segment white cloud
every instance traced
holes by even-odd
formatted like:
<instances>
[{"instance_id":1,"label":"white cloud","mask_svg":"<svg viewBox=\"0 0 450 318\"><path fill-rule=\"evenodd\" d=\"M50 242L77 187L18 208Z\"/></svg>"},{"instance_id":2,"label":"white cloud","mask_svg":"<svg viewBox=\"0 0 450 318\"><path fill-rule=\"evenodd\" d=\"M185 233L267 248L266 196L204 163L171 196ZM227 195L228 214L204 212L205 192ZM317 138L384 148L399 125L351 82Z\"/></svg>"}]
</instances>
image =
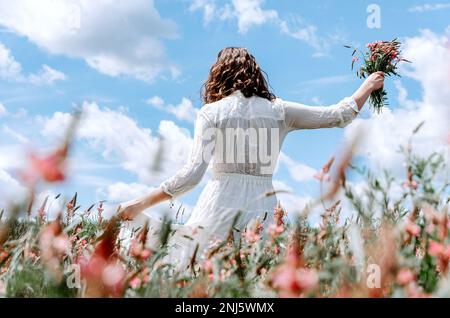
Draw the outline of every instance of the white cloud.
<instances>
[{"instance_id":1,"label":"white cloud","mask_svg":"<svg viewBox=\"0 0 450 318\"><path fill-rule=\"evenodd\" d=\"M0 117L2 117L7 115L7 111L4 105L0 102Z\"/></svg>"},{"instance_id":2,"label":"white cloud","mask_svg":"<svg viewBox=\"0 0 450 318\"><path fill-rule=\"evenodd\" d=\"M157 108L160 109L165 105L164 101L161 97L157 96L153 96L147 100L147 104L148 104Z\"/></svg>"},{"instance_id":3,"label":"white cloud","mask_svg":"<svg viewBox=\"0 0 450 318\"><path fill-rule=\"evenodd\" d=\"M11 54L10 50L3 45L4 44L0 42L0 78L8 80L20 78L22 70L21 66L14 58Z\"/></svg>"},{"instance_id":4,"label":"white cloud","mask_svg":"<svg viewBox=\"0 0 450 318\"><path fill-rule=\"evenodd\" d=\"M47 189L38 193L35 197L32 208L31 212L34 216L43 204L47 197L47 202L45 208L45 217L49 220L53 220L61 213L65 210L65 205L70 199L68 199L61 195L59 197L58 194L51 190Z\"/></svg>"},{"instance_id":5,"label":"white cloud","mask_svg":"<svg viewBox=\"0 0 450 318\"><path fill-rule=\"evenodd\" d=\"M101 154L106 161L120 164L122 168L137 175L141 182L159 182L175 173L187 161L192 145L192 140L188 131L179 127L170 121L161 121L156 135L150 129L142 128L122 110L113 110L106 108L101 108L95 103L89 103L85 102L82 107L83 111L82 121L77 131L77 138L86 141L93 150ZM40 117L39 120L43 126L42 133L45 137L61 137L61 133L73 117L68 113L56 112L50 118ZM153 170L156 156L161 150L163 155L159 170ZM161 148L158 136L163 140Z\"/></svg>"},{"instance_id":6,"label":"white cloud","mask_svg":"<svg viewBox=\"0 0 450 318\"><path fill-rule=\"evenodd\" d=\"M21 185L18 180L13 177L6 171L0 168L0 209L7 209L9 204L13 203L17 203L21 201L26 195L26 188Z\"/></svg>"},{"instance_id":7,"label":"white cloud","mask_svg":"<svg viewBox=\"0 0 450 318\"><path fill-rule=\"evenodd\" d=\"M152 106L160 110L173 114L177 119L192 122L194 122L196 118L198 110L199 109L195 108L191 100L187 98L183 97L180 103L176 105L168 104L166 105L163 99L159 96L155 96L148 99L147 104Z\"/></svg>"},{"instance_id":8,"label":"white cloud","mask_svg":"<svg viewBox=\"0 0 450 318\"><path fill-rule=\"evenodd\" d=\"M435 151L444 150L446 146L445 141L449 133L450 119L450 110L449 106L450 94L448 87L450 80L450 41L446 35L438 35L427 30L423 30L419 36L405 39L404 56L414 63L403 68L403 75L418 81L422 87L422 96L420 100L412 101L407 99L408 94L400 82L396 84L399 89L399 100L402 104L394 109L385 107L382 114L372 114L369 119L357 119L345 129L345 136L349 139L357 133L359 124L369 128L366 136L359 150L359 154L367 157L373 169L386 168L401 176L405 175L401 153L397 153L398 146L406 144L414 128L424 120L425 124L413 140L413 149L423 157Z\"/></svg>"},{"instance_id":9,"label":"white cloud","mask_svg":"<svg viewBox=\"0 0 450 318\"><path fill-rule=\"evenodd\" d=\"M61 0L43 0L39 1L29 0L16 1L0 0L0 24L9 30L26 37L31 41L52 54L59 54L85 60L88 65L100 72L112 76L129 75L144 81L151 81L158 75L164 71L170 71L172 75L176 75L178 71L177 67L167 59L164 46L160 39L176 37L176 26L174 22L162 18L156 9L153 0L136 0L124 1L104 0L100 1L80 0L65 1ZM10 70L14 73L14 67Z\"/></svg>"},{"instance_id":10,"label":"white cloud","mask_svg":"<svg viewBox=\"0 0 450 318\"><path fill-rule=\"evenodd\" d=\"M277 198L288 213L288 216L295 217L297 213L302 212L307 205L313 201L313 197L306 195L302 196L295 193L295 190L283 181L274 179L273 182L273 186L276 191L283 191L277 194Z\"/></svg>"},{"instance_id":11,"label":"white cloud","mask_svg":"<svg viewBox=\"0 0 450 318\"><path fill-rule=\"evenodd\" d=\"M426 4L414 6L408 9L409 12L417 12L421 13L425 12L442 10L449 9L450 9L450 3L437 3L433 4Z\"/></svg>"},{"instance_id":12,"label":"white cloud","mask_svg":"<svg viewBox=\"0 0 450 318\"><path fill-rule=\"evenodd\" d=\"M20 63L16 61L10 50L6 47L0 41L0 79L8 80L9 81L26 82L37 85L48 85L52 84L57 81L66 79L65 74L52 68L47 65L43 65L41 70L35 74L24 75L22 71L22 67Z\"/></svg>"},{"instance_id":13,"label":"white cloud","mask_svg":"<svg viewBox=\"0 0 450 318\"><path fill-rule=\"evenodd\" d=\"M194 0L191 4L189 8L190 11L194 11L201 10L203 11L203 16L204 24L206 25L212 21L216 12L217 8L216 5L213 1L209 0Z\"/></svg>"},{"instance_id":14,"label":"white cloud","mask_svg":"<svg viewBox=\"0 0 450 318\"><path fill-rule=\"evenodd\" d=\"M318 34L317 27L311 24L306 24L299 19L297 19L290 23L295 25L291 27L288 22L282 19L279 24L281 32L293 38L303 42L312 47L315 51L312 57L324 57L329 55L329 51L332 46L344 42L344 37L337 33L333 35L326 36L322 36Z\"/></svg>"},{"instance_id":15,"label":"white cloud","mask_svg":"<svg viewBox=\"0 0 450 318\"><path fill-rule=\"evenodd\" d=\"M116 212L119 204L138 198L150 193L150 192L156 188L139 183L131 183L117 182L106 186L108 187L99 189L99 195L106 200L105 207L109 216ZM168 215L175 219L177 210L181 203L177 200L173 203L174 208L170 209L171 204L166 202L159 204L148 209L133 221L129 225L136 227L144 225L147 218L147 216L154 217L161 217L165 215ZM183 218L189 216L192 211L192 207L188 205L183 205L184 211ZM178 221L180 221L181 215L178 216Z\"/></svg>"},{"instance_id":16,"label":"white cloud","mask_svg":"<svg viewBox=\"0 0 450 318\"><path fill-rule=\"evenodd\" d=\"M140 196L147 194L154 189L146 185L139 183L129 183L129 184L122 182L118 182L107 186L106 192L107 196L106 197L108 201L119 202L123 202L134 199Z\"/></svg>"},{"instance_id":17,"label":"white cloud","mask_svg":"<svg viewBox=\"0 0 450 318\"><path fill-rule=\"evenodd\" d=\"M298 182L313 180L313 177L316 172L316 170L304 164L297 162L285 154L286 153L281 152L279 156L279 165L284 164L288 170L291 178Z\"/></svg>"},{"instance_id":18,"label":"white cloud","mask_svg":"<svg viewBox=\"0 0 450 318\"><path fill-rule=\"evenodd\" d=\"M18 142L22 144L25 144L29 142L29 139L7 125L3 125L2 129L3 133L9 136Z\"/></svg>"},{"instance_id":19,"label":"white cloud","mask_svg":"<svg viewBox=\"0 0 450 318\"><path fill-rule=\"evenodd\" d=\"M253 27L262 25L269 22L279 23L278 11L272 9L268 10L262 8L264 0L231 0L223 5L217 5L215 0L194 0L188 9L191 11L202 11L204 24L207 25L216 18L223 21L231 21L235 20L237 23L238 31L243 34L248 32Z\"/></svg>"},{"instance_id":20,"label":"white cloud","mask_svg":"<svg viewBox=\"0 0 450 318\"><path fill-rule=\"evenodd\" d=\"M304 23L301 18L297 17L294 21L290 21L280 18L279 14L275 9L263 9L264 0L231 0L221 6L216 4L216 0L195 0L190 7L190 11L203 11L203 19L205 26L215 19L225 21L236 21L239 33L246 34L252 27L260 26L267 23L271 23L279 28L280 32L305 43L315 50L314 57L321 57L328 56L328 52L331 46L343 42L343 36L337 33L329 36L323 36L319 35L316 25Z\"/></svg>"},{"instance_id":21,"label":"white cloud","mask_svg":"<svg viewBox=\"0 0 450 318\"><path fill-rule=\"evenodd\" d=\"M14 144L7 145L2 143L0 146L0 154L1 152L0 161L0 170L3 169L7 171L10 170L17 170L23 166L25 159L26 154L23 149L22 145Z\"/></svg>"},{"instance_id":22,"label":"white cloud","mask_svg":"<svg viewBox=\"0 0 450 318\"><path fill-rule=\"evenodd\" d=\"M234 18L237 19L239 33L246 33L250 28L254 26L258 26L266 23L270 21L278 21L278 14L276 10L266 10L262 9L263 0L232 0L232 6L226 6L221 18L225 20Z\"/></svg>"},{"instance_id":23,"label":"white cloud","mask_svg":"<svg viewBox=\"0 0 450 318\"><path fill-rule=\"evenodd\" d=\"M49 85L57 81L62 80L66 80L66 75L63 73L52 68L47 65L43 65L41 71L37 74L32 74L28 76L28 81L33 84L40 85L44 84L45 85Z\"/></svg>"}]
</instances>

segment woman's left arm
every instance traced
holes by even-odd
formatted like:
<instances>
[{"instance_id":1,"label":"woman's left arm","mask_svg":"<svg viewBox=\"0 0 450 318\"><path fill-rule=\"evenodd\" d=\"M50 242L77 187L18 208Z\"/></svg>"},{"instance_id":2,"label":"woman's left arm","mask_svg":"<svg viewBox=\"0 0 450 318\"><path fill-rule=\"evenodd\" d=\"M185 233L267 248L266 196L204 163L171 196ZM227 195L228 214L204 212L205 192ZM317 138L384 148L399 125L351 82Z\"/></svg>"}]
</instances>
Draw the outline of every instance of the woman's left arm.
<instances>
[{"instance_id":1,"label":"woman's left arm","mask_svg":"<svg viewBox=\"0 0 450 318\"><path fill-rule=\"evenodd\" d=\"M193 147L188 161L183 168L170 178L164 181L159 187L155 189L147 195L132 201L122 204L119 213L123 219L128 220L132 219L137 215L149 207L167 200L176 198L194 188L200 182L206 171L214 151L215 131L211 122L204 112L200 110L197 116L194 133Z\"/></svg>"},{"instance_id":2,"label":"woman's left arm","mask_svg":"<svg viewBox=\"0 0 450 318\"><path fill-rule=\"evenodd\" d=\"M319 107L308 106L292 102L281 101L284 109L286 126L292 130L299 129L315 129L319 128L344 127L350 123L357 115L373 91L382 87L384 82L384 74L380 71L369 76L355 93L350 97L344 99L335 105Z\"/></svg>"}]
</instances>

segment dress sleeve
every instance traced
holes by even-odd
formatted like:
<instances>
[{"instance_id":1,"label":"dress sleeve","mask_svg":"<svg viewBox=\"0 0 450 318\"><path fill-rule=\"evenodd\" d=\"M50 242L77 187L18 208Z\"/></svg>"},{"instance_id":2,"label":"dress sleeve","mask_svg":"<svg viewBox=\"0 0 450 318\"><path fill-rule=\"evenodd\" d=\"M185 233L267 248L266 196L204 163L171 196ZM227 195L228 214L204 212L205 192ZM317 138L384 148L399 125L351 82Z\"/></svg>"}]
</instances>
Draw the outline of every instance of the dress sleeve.
<instances>
[{"instance_id":1,"label":"dress sleeve","mask_svg":"<svg viewBox=\"0 0 450 318\"><path fill-rule=\"evenodd\" d=\"M200 110L197 116L194 132L193 147L188 162L173 176L161 183L160 188L174 199L194 188L201 180L204 175L214 151L215 141L215 130L211 122L205 113Z\"/></svg>"},{"instance_id":2,"label":"dress sleeve","mask_svg":"<svg viewBox=\"0 0 450 318\"><path fill-rule=\"evenodd\" d=\"M345 127L356 117L359 112L358 106L353 98L347 97L335 105L327 106L308 106L297 103L280 100L281 104L284 109L286 126L292 130L299 129L314 129L318 128Z\"/></svg>"}]
</instances>

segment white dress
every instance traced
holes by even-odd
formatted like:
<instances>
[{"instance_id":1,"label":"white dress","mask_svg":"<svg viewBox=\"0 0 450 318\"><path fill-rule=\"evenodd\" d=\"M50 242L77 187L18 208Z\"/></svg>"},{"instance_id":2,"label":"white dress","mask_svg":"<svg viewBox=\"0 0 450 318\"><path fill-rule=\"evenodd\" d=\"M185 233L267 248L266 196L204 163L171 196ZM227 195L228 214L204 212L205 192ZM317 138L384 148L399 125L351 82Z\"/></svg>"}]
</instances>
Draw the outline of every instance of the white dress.
<instances>
[{"instance_id":1,"label":"white dress","mask_svg":"<svg viewBox=\"0 0 450 318\"><path fill-rule=\"evenodd\" d=\"M343 127L350 123L358 114L358 108L355 101L348 97L335 105L323 107L308 106L278 99L272 102L266 99L254 96L247 99L239 90L216 102L205 105L199 110L195 126L193 149L187 164L172 177L162 183L161 188L174 199L194 188L201 180L210 164L213 177L207 183L186 223L182 225L174 225L175 232L169 241L169 254L165 259L178 269L184 269L188 265L197 244L199 248L198 255L212 242L226 239L236 214L241 211L234 228L241 231L255 218L264 223L265 229L272 220L272 212L277 203L276 195L273 195L272 174L283 140L289 132L300 129L311 129L331 127ZM149 245L155 244L161 224L159 219L147 215L150 226Z\"/></svg>"}]
</instances>

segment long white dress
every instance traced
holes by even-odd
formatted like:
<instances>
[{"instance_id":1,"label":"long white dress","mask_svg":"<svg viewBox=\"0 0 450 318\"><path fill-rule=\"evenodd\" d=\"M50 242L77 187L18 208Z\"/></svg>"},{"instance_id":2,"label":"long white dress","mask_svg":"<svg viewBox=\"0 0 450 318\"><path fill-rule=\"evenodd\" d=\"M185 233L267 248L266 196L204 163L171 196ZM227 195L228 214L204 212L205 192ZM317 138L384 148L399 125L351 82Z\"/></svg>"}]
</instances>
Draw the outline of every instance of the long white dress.
<instances>
[{"instance_id":1,"label":"long white dress","mask_svg":"<svg viewBox=\"0 0 450 318\"><path fill-rule=\"evenodd\" d=\"M175 232L169 241L169 253L165 260L179 269L184 269L188 265L197 244L199 248L198 255L213 241L226 239L235 216L240 211L235 228L241 231L255 218L264 223L265 229L272 220L272 212L277 203L276 195L269 195L274 191L272 183L272 174L283 140L289 132L300 129L311 129L331 127L343 127L350 123L358 114L358 108L355 101L348 97L334 105L322 107L307 106L277 98L274 102L255 96L247 98L238 90L232 94L216 102L205 105L199 110L195 126L193 149L187 164L172 177L162 183L160 187L174 199L194 188L201 180L210 164L213 177L207 183L186 223L182 225L175 225ZM147 215L150 226L149 245L155 244L158 232L161 226L161 220Z\"/></svg>"}]
</instances>

